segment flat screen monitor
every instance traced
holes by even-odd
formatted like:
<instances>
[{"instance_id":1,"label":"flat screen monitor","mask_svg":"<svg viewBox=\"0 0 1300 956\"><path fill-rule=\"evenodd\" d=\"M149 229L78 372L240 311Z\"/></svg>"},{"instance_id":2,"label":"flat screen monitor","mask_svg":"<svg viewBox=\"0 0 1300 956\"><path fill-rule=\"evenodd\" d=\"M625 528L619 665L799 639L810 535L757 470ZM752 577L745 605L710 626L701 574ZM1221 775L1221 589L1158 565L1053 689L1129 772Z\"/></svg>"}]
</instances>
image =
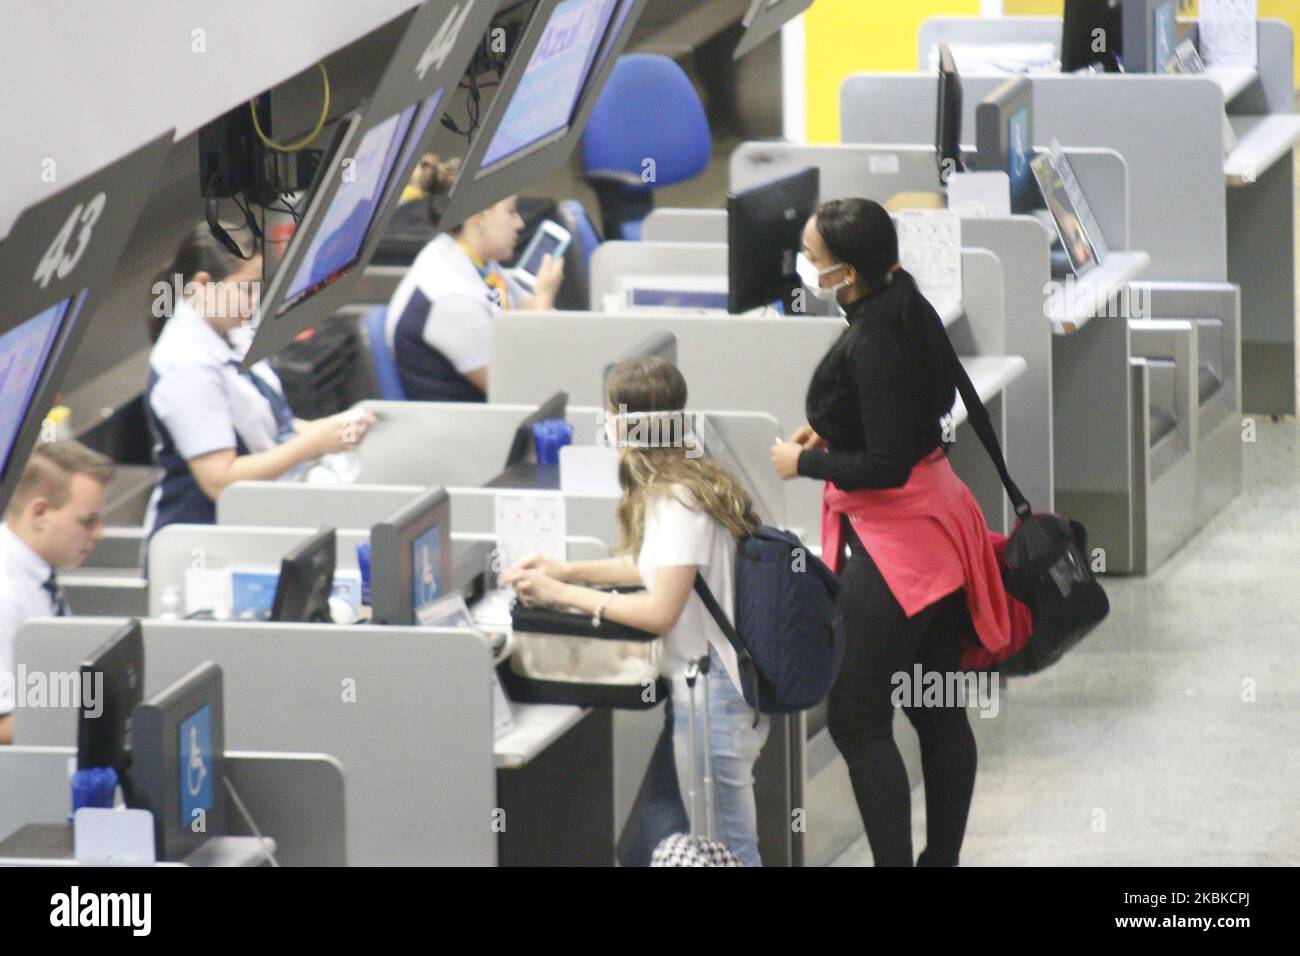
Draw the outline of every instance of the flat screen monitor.
<instances>
[{"instance_id":1,"label":"flat screen monitor","mask_svg":"<svg viewBox=\"0 0 1300 956\"><path fill-rule=\"evenodd\" d=\"M803 228L818 206L820 183L819 170L813 167L728 196L728 311L737 314L781 300L787 313L795 312L795 291L802 289L796 268L796 258L802 247Z\"/></svg>"},{"instance_id":2,"label":"flat screen monitor","mask_svg":"<svg viewBox=\"0 0 1300 956\"><path fill-rule=\"evenodd\" d=\"M1121 0L1065 0L1061 44L1061 69L1063 73L1072 73L1092 67L1108 72L1118 72L1122 61L1123 45L1123 5Z\"/></svg>"},{"instance_id":3,"label":"flat screen monitor","mask_svg":"<svg viewBox=\"0 0 1300 956\"><path fill-rule=\"evenodd\" d=\"M131 764L131 723L136 707L142 702L145 673L144 644L140 620L132 619L80 664L81 696L77 735L77 769L108 767L115 769L128 801L131 797L128 774Z\"/></svg>"},{"instance_id":4,"label":"flat screen monitor","mask_svg":"<svg viewBox=\"0 0 1300 956\"><path fill-rule=\"evenodd\" d=\"M371 593L373 620L378 624L411 626L420 622L421 614L448 595L452 576L452 560L450 498L445 489L437 488L428 491L371 529Z\"/></svg>"},{"instance_id":5,"label":"flat screen monitor","mask_svg":"<svg viewBox=\"0 0 1300 956\"><path fill-rule=\"evenodd\" d=\"M541 141L566 130L569 126L616 7L618 0L563 0L552 11L541 38L485 152L479 168L483 172Z\"/></svg>"},{"instance_id":6,"label":"flat screen monitor","mask_svg":"<svg viewBox=\"0 0 1300 956\"><path fill-rule=\"evenodd\" d=\"M502 73L500 86L462 162L460 176L449 196L440 224L450 228L508 196L527 190L556 171L570 156L609 74L649 0L538 0Z\"/></svg>"},{"instance_id":7,"label":"flat screen monitor","mask_svg":"<svg viewBox=\"0 0 1300 956\"><path fill-rule=\"evenodd\" d=\"M133 806L153 812L157 858L162 861L181 861L211 837L227 835L224 769L224 722L222 670L209 660L134 709L131 732Z\"/></svg>"},{"instance_id":8,"label":"flat screen monitor","mask_svg":"<svg viewBox=\"0 0 1300 956\"><path fill-rule=\"evenodd\" d=\"M270 619L275 622L328 623L332 620L329 608L329 599L332 592L336 561L336 534L334 529L325 529L314 535L288 553L282 561Z\"/></svg>"},{"instance_id":9,"label":"flat screen monitor","mask_svg":"<svg viewBox=\"0 0 1300 956\"><path fill-rule=\"evenodd\" d=\"M964 171L961 151L962 113L962 86L955 60L947 43L939 45L938 95L936 115L936 151L941 186L946 186L949 175Z\"/></svg>"},{"instance_id":10,"label":"flat screen monitor","mask_svg":"<svg viewBox=\"0 0 1300 956\"><path fill-rule=\"evenodd\" d=\"M1164 73L1164 65L1174 53L1177 37L1176 17L1179 0L1122 0L1123 41L1122 52L1122 67L1128 73Z\"/></svg>"},{"instance_id":11,"label":"flat screen monitor","mask_svg":"<svg viewBox=\"0 0 1300 956\"><path fill-rule=\"evenodd\" d=\"M48 368L54 364L58 356L56 346L70 314L75 317L74 300L68 299L51 306L0 335L0 476L8 477L10 467L21 468L23 462L11 461L20 431L33 410L33 405Z\"/></svg>"},{"instance_id":12,"label":"flat screen monitor","mask_svg":"<svg viewBox=\"0 0 1300 956\"><path fill-rule=\"evenodd\" d=\"M1037 186L1030 166L1033 156L1033 98L1031 81L1024 77L1014 77L1002 83L979 104L976 111L978 164L981 171L1006 171L1010 181L1011 208L1014 213L1025 213L1036 206Z\"/></svg>"},{"instance_id":13,"label":"flat screen monitor","mask_svg":"<svg viewBox=\"0 0 1300 956\"><path fill-rule=\"evenodd\" d=\"M282 314L353 268L357 262L391 180L404 151L421 136L408 136L418 108L413 105L372 127L365 133L353 155L347 158L351 164L338 170L343 180L321 217L320 223L298 263L277 312ZM426 125L442 96L441 89L432 97L433 103L422 112L421 119Z\"/></svg>"},{"instance_id":14,"label":"flat screen monitor","mask_svg":"<svg viewBox=\"0 0 1300 956\"><path fill-rule=\"evenodd\" d=\"M534 424L543 421L566 418L568 394L561 390L549 398L519 424L517 429L505 464L507 468L536 461L536 447L532 429Z\"/></svg>"}]
</instances>

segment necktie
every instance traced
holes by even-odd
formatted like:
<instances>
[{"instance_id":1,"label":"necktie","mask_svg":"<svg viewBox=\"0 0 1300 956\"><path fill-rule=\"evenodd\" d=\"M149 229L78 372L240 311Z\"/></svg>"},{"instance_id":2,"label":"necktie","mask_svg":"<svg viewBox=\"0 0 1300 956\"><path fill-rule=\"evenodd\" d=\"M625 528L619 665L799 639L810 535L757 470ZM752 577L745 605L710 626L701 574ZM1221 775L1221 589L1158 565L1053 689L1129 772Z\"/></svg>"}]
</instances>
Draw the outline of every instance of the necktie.
<instances>
[{"instance_id":1,"label":"necktie","mask_svg":"<svg viewBox=\"0 0 1300 956\"><path fill-rule=\"evenodd\" d=\"M278 439L282 442L293 436L293 415L292 411L283 395L260 377L250 370L239 373L247 379L268 403L275 419L278 433ZM237 368L238 363L233 361L228 364Z\"/></svg>"},{"instance_id":2,"label":"necktie","mask_svg":"<svg viewBox=\"0 0 1300 956\"><path fill-rule=\"evenodd\" d=\"M71 612L64 592L58 582L56 573L52 568L49 577L42 586L49 594L52 602L54 616L60 617L69 616Z\"/></svg>"}]
</instances>

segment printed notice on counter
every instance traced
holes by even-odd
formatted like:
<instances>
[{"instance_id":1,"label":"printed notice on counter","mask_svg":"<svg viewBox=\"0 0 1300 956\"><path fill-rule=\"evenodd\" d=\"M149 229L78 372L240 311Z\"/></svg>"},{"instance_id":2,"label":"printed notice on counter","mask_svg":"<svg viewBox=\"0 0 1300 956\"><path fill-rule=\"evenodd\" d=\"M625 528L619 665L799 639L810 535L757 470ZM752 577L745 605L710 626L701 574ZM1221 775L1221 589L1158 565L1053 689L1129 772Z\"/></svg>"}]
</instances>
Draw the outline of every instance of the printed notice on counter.
<instances>
[{"instance_id":1,"label":"printed notice on counter","mask_svg":"<svg viewBox=\"0 0 1300 956\"><path fill-rule=\"evenodd\" d=\"M508 569L530 555L537 554L554 561L564 561L566 557L566 526L565 499L563 493L547 491L524 492L520 491L498 494L495 499L495 529L501 570Z\"/></svg>"},{"instance_id":2,"label":"printed notice on counter","mask_svg":"<svg viewBox=\"0 0 1300 956\"><path fill-rule=\"evenodd\" d=\"M1258 62L1257 40L1258 0L1200 0L1198 11L1199 35L1202 58L1208 66L1245 67L1255 68Z\"/></svg>"}]
</instances>

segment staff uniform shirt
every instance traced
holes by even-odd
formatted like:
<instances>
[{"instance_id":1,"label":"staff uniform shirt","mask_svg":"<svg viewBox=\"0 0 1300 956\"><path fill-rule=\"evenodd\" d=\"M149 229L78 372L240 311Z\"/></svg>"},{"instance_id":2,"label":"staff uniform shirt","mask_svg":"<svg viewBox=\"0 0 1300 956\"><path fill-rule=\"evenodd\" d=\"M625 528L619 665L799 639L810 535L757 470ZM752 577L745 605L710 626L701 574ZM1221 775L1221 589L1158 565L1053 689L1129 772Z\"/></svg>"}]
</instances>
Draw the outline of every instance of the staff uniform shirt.
<instances>
[{"instance_id":1,"label":"staff uniform shirt","mask_svg":"<svg viewBox=\"0 0 1300 956\"><path fill-rule=\"evenodd\" d=\"M238 455L265 452L293 435L293 417L276 374L265 362L256 363L247 374L237 368L244 352L217 333L188 303L179 302L151 353L145 400L146 417L155 442L155 459L165 472L153 496L146 525L150 534L170 523L215 523L215 504L201 491L187 464L188 460L217 450L234 449Z\"/></svg>"},{"instance_id":2,"label":"staff uniform shirt","mask_svg":"<svg viewBox=\"0 0 1300 956\"><path fill-rule=\"evenodd\" d=\"M710 589L730 621L734 624L734 604L736 541L730 532L708 513L686 504L693 499L685 486L673 485L672 494L657 495L647 500L643 541L637 560L638 570L646 589L653 588L656 569L667 566L693 566L699 569ZM705 656L711 646L716 651L737 690L742 690L736 652L696 592L691 590L679 619L665 637L666 673L675 677L682 674L688 661Z\"/></svg>"},{"instance_id":3,"label":"staff uniform shirt","mask_svg":"<svg viewBox=\"0 0 1300 956\"><path fill-rule=\"evenodd\" d=\"M527 293L494 262L478 265L451 234L442 233L423 248L396 290L387 310L386 334L407 399L423 401L485 401L485 395L465 374L489 365L489 323L501 310L516 307Z\"/></svg>"},{"instance_id":4,"label":"staff uniform shirt","mask_svg":"<svg viewBox=\"0 0 1300 956\"><path fill-rule=\"evenodd\" d=\"M21 625L31 618L55 616L56 612L52 595L44 586L52 572L52 568L12 531L7 523L0 523L0 717L11 713L15 706L15 683L14 638Z\"/></svg>"}]
</instances>

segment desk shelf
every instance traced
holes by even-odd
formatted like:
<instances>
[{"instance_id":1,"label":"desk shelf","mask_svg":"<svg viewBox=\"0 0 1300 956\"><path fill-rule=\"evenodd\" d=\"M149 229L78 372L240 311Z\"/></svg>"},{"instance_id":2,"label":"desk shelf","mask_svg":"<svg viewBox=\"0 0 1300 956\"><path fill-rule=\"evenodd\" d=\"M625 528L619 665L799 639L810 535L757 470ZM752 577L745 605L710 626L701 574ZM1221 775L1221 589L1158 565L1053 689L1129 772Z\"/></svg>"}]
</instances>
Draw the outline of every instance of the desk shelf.
<instances>
[{"instance_id":1,"label":"desk shelf","mask_svg":"<svg viewBox=\"0 0 1300 956\"><path fill-rule=\"evenodd\" d=\"M1229 115L1229 121L1239 141L1225 161L1224 172L1229 186L1249 186L1264 172L1289 153L1300 139L1300 114Z\"/></svg>"},{"instance_id":2,"label":"desk shelf","mask_svg":"<svg viewBox=\"0 0 1300 956\"><path fill-rule=\"evenodd\" d=\"M1253 83L1258 77L1258 71L1255 67L1237 66L1206 66L1205 75L1216 82L1222 88L1225 105L1231 101Z\"/></svg>"},{"instance_id":3,"label":"desk shelf","mask_svg":"<svg viewBox=\"0 0 1300 956\"><path fill-rule=\"evenodd\" d=\"M1024 357L1013 356L986 356L962 357L961 362L982 401L987 402L997 395L1003 393L1008 385L1022 374L1028 368ZM968 418L968 411L959 395L952 409L954 425L964 424Z\"/></svg>"},{"instance_id":4,"label":"desk shelf","mask_svg":"<svg viewBox=\"0 0 1300 956\"><path fill-rule=\"evenodd\" d=\"M1118 293L1124 285L1141 274L1150 263L1150 255L1141 251L1108 252L1102 263L1083 275L1067 281L1068 294L1060 287L1047 299L1045 309L1055 334L1071 334L1083 326L1100 311L1104 310L1109 299Z\"/></svg>"}]
</instances>

